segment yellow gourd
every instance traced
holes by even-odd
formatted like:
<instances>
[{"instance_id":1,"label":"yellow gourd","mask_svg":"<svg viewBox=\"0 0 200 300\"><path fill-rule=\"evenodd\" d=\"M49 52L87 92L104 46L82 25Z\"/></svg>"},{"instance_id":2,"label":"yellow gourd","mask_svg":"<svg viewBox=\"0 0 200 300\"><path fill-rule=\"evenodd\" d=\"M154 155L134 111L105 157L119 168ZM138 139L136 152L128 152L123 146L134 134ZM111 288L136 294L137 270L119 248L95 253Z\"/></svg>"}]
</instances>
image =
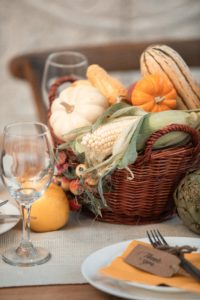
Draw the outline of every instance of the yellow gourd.
<instances>
[{"instance_id":1,"label":"yellow gourd","mask_svg":"<svg viewBox=\"0 0 200 300\"><path fill-rule=\"evenodd\" d=\"M63 227L68 222L69 216L69 203L67 197L65 193L60 186L53 183L51 183L49 187L41 197L33 203L31 211L31 230L38 232L45 232L57 230Z\"/></svg>"}]
</instances>

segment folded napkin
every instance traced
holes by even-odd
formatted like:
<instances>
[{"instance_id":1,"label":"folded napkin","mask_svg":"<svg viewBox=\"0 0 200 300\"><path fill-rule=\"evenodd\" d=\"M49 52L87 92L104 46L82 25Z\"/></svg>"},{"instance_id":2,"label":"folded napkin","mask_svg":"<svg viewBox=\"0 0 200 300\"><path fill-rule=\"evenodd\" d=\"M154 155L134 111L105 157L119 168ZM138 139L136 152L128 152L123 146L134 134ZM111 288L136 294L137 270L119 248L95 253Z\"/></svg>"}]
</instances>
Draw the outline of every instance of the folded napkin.
<instances>
[{"instance_id":1,"label":"folded napkin","mask_svg":"<svg viewBox=\"0 0 200 300\"><path fill-rule=\"evenodd\" d=\"M141 244L146 246L149 245L138 241L132 241L128 246L122 255L114 259L111 264L101 269L100 268L100 273L107 276L120 280L130 281L141 283L147 285L152 285L156 286L165 284L166 285L186 290L191 292L200 293L200 284L194 279L190 276L186 276L177 274L172 277L168 278L164 277L160 277L140 270L126 263L124 260L128 255L137 245ZM186 258L191 261L194 265L200 268L200 253L191 253L185 255L185 259Z\"/></svg>"}]
</instances>

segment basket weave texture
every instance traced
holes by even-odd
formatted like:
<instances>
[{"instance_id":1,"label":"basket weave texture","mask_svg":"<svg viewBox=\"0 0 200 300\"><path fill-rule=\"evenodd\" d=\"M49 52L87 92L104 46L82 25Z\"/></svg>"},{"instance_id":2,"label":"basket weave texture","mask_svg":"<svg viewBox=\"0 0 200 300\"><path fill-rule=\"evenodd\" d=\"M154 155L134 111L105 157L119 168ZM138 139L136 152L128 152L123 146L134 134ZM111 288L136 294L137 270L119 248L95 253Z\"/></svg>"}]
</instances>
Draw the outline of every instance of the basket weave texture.
<instances>
[{"instance_id":1,"label":"basket weave texture","mask_svg":"<svg viewBox=\"0 0 200 300\"><path fill-rule=\"evenodd\" d=\"M187 172L192 169L198 169L200 166L200 144L199 133L194 129L184 125L172 124L156 132L148 139L144 153L139 156L135 163L129 166L134 175L134 180L127 180L127 170L124 169L115 171L112 176L112 192L105 195L108 204L112 211L104 210L102 220L113 223L134 224L138 224L153 223L163 221L173 215L174 211L173 193L178 183ZM181 147L173 147L161 150L153 150L153 145L158 138L172 131L182 131L187 132L191 135L192 143Z\"/></svg>"},{"instance_id":2,"label":"basket weave texture","mask_svg":"<svg viewBox=\"0 0 200 300\"><path fill-rule=\"evenodd\" d=\"M172 124L152 134L147 141L144 152L140 154L134 164L129 165L130 170L133 172L134 176L133 180L128 179L128 172L126 169L116 170L111 176L111 191L104 194L108 207L102 210L102 216L96 217L96 220L119 224L145 224L161 222L169 218L175 213L175 209L173 197L173 193L179 182L188 171L200 168L200 136L198 131L185 125L177 124ZM190 141L184 146L175 146L159 150L154 150L153 145L159 138L168 133L174 131L180 131L188 133L191 137ZM66 77L55 83L51 89L49 95L50 106L55 98L57 89L61 83L66 81ZM60 143L52 133L55 144Z\"/></svg>"}]
</instances>

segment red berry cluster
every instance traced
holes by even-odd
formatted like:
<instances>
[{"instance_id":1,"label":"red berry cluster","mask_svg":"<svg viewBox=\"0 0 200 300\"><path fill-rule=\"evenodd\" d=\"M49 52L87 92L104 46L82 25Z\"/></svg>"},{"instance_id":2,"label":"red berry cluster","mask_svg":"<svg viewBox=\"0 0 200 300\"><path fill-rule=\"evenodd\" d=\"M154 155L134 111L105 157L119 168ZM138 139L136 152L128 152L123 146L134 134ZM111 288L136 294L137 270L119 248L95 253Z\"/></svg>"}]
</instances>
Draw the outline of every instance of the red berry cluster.
<instances>
[{"instance_id":1,"label":"red berry cluster","mask_svg":"<svg viewBox=\"0 0 200 300\"><path fill-rule=\"evenodd\" d=\"M78 200L77 196L81 195L83 192L83 188L80 183L80 181L77 177L75 173L76 166L79 164L76 157L72 151L59 151L57 155L56 168L56 172L54 176L54 182L62 187L62 188L66 193L68 197L71 210L76 211L81 209L81 205L78 201Z\"/></svg>"}]
</instances>

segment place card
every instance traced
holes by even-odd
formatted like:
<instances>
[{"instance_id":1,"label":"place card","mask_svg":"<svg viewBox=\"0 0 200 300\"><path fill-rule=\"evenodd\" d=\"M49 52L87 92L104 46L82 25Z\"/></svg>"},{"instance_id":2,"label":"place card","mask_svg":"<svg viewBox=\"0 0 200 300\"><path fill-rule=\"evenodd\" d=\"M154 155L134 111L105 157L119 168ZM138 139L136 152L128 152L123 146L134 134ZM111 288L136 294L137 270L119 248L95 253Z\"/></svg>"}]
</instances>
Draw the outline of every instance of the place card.
<instances>
[{"instance_id":1,"label":"place card","mask_svg":"<svg viewBox=\"0 0 200 300\"><path fill-rule=\"evenodd\" d=\"M177 273L179 270L180 259L176 256L164 251L142 245L137 245L129 254L124 260L127 263L137 268L150 273L156 275L164 277L170 277Z\"/></svg>"}]
</instances>

